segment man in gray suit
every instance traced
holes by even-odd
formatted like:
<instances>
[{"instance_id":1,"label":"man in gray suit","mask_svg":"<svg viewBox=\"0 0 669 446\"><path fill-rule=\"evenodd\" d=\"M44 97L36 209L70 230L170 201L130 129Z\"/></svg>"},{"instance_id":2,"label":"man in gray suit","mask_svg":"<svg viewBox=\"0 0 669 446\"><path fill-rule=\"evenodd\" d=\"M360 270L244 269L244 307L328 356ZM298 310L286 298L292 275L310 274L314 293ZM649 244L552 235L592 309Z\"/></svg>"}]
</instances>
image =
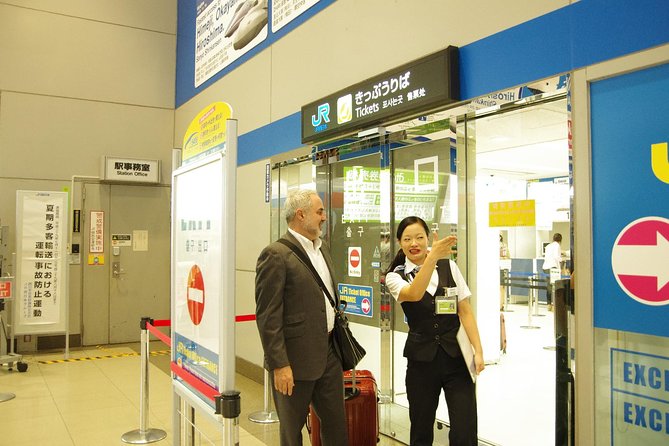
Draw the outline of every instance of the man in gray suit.
<instances>
[{"instance_id":1,"label":"man in gray suit","mask_svg":"<svg viewBox=\"0 0 669 446\"><path fill-rule=\"evenodd\" d=\"M325 293L308 267L289 247L279 242L273 242L262 251L257 261L255 289L257 323L264 351L265 368L271 372L274 399L280 422L281 446L302 446L302 432L311 402L321 421L321 441L324 446L347 445L346 423L342 366L332 344L331 332L334 324L334 310ZM320 238L322 224L327 220L322 201L314 190L298 190L289 194L285 203L285 215L289 230L283 237L306 255L328 289L330 296L335 296L334 271L331 259Z\"/></svg>"}]
</instances>

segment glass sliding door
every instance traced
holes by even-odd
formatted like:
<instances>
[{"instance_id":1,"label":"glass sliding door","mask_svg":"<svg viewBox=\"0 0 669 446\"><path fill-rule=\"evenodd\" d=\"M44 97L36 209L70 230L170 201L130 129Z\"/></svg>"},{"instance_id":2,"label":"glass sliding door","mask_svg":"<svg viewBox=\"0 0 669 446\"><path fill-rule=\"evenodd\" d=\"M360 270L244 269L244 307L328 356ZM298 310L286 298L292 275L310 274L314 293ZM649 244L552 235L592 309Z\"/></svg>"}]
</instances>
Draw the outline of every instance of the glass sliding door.
<instances>
[{"instance_id":1,"label":"glass sliding door","mask_svg":"<svg viewBox=\"0 0 669 446\"><path fill-rule=\"evenodd\" d=\"M538 97L530 103L487 114L463 116L458 123L458 155L463 162L467 202L467 225L468 282L476 299L476 316L482 339L487 366L477 383L479 422L479 436L497 443L520 445L555 444L556 357L554 320L558 317L553 310L555 279L568 279L571 262L571 191L567 98L564 93L546 98ZM562 263L556 278L543 269L544 250L556 234L561 234ZM506 347L501 329L501 317L504 321Z\"/></svg>"}]
</instances>

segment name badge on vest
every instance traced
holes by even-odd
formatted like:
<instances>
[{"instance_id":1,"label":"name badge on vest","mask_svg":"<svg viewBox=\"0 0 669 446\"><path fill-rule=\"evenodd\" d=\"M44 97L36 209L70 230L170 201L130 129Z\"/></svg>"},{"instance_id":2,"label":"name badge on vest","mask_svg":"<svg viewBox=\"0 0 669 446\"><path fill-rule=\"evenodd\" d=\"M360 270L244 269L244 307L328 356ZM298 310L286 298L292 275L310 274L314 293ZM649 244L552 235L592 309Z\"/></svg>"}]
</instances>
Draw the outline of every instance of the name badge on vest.
<instances>
[{"instance_id":1,"label":"name badge on vest","mask_svg":"<svg viewBox=\"0 0 669 446\"><path fill-rule=\"evenodd\" d=\"M457 314L457 300L458 302L457 287L444 287L445 295L435 297L435 313L439 315Z\"/></svg>"}]
</instances>

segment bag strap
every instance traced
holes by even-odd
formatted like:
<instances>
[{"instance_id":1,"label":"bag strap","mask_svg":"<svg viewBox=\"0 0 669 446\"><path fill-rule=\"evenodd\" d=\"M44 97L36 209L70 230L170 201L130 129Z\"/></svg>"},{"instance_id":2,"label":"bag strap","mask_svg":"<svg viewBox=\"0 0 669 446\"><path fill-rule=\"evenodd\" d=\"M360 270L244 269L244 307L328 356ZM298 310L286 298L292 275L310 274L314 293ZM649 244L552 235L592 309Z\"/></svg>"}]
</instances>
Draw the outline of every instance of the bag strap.
<instances>
[{"instance_id":1,"label":"bag strap","mask_svg":"<svg viewBox=\"0 0 669 446\"><path fill-rule=\"evenodd\" d=\"M294 244L288 240L281 237L278 241L289 248L295 253L305 266L309 269L319 285L322 290L328 298L328 299L335 310L339 310L335 305L335 301L329 292L322 279L315 269L312 263L303 251L302 251Z\"/></svg>"}]
</instances>

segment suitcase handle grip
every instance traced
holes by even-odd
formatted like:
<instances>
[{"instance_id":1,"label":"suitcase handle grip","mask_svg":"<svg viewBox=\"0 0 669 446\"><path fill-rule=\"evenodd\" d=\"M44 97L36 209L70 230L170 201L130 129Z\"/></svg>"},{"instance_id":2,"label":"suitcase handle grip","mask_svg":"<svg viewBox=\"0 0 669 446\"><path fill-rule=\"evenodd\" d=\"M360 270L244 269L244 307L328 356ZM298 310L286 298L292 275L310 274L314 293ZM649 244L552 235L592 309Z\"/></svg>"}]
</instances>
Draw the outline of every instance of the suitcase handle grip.
<instances>
[{"instance_id":1,"label":"suitcase handle grip","mask_svg":"<svg viewBox=\"0 0 669 446\"><path fill-rule=\"evenodd\" d=\"M345 391L345 400L349 400L354 398L358 396L360 394L360 390L357 386L353 388L346 388Z\"/></svg>"}]
</instances>

